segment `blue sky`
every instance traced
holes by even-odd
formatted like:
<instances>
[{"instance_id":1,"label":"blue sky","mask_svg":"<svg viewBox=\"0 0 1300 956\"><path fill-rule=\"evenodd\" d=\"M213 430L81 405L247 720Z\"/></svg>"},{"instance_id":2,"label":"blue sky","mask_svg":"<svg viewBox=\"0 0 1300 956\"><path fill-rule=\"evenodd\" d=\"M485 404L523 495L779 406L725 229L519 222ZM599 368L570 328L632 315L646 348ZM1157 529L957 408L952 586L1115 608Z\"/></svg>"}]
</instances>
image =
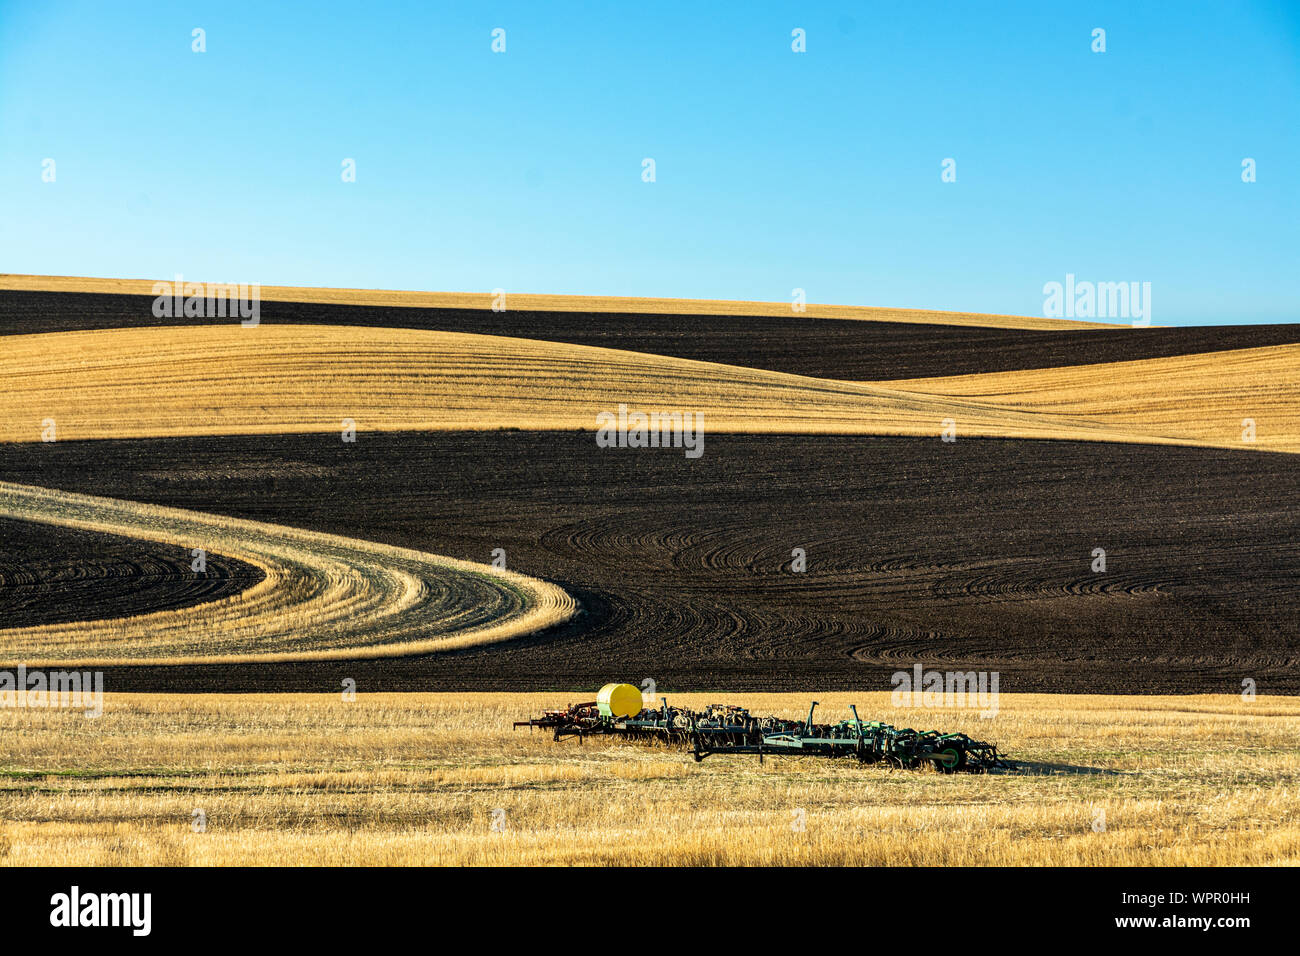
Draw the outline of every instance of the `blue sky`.
<instances>
[{"instance_id":1,"label":"blue sky","mask_svg":"<svg viewBox=\"0 0 1300 956\"><path fill-rule=\"evenodd\" d=\"M1151 282L1155 324L1300 321L1300 3L871 3L841 4L389 3L26 3L0 0L0 272L249 281L273 284L786 300L798 286L810 301L1041 315L1044 283L1065 279ZM191 52L192 28L205 29L207 53ZM807 53L791 52L793 28L806 30ZM1257 161L1257 182L1241 182L1244 157ZM494 27L506 29L506 53L491 52ZM356 160L356 183L341 182L343 159ZM941 182L943 159L956 160L956 183ZM1096 27L1106 29L1106 53L1090 50ZM656 182L642 182L643 158L656 160ZM44 159L55 159L55 182L42 182Z\"/></svg>"}]
</instances>

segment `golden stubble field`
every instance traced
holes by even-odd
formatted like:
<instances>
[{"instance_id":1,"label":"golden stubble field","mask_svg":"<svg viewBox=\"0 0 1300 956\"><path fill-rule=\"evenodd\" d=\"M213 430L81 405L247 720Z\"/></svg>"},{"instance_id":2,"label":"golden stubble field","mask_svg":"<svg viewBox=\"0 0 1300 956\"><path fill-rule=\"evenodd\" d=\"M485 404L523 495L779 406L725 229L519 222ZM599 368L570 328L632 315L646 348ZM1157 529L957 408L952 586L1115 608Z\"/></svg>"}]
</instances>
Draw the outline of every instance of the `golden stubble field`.
<instances>
[{"instance_id":1,"label":"golden stubble field","mask_svg":"<svg viewBox=\"0 0 1300 956\"><path fill-rule=\"evenodd\" d=\"M1300 434L1290 413L1300 395L1300 345L1287 345L1064 368L874 383L846 382L622 350L472 333L327 325L179 326L10 335L0 359L0 442L341 431L349 421L360 431L488 429L596 430L598 414L626 404L633 411L697 412L713 432L937 436L950 420L961 436L1183 444L1300 452ZM1257 436L1244 440L1245 421L1257 422Z\"/></svg>"},{"instance_id":2,"label":"golden stubble field","mask_svg":"<svg viewBox=\"0 0 1300 956\"><path fill-rule=\"evenodd\" d=\"M1300 863L1300 699L1284 698L1003 695L999 716L983 721L974 710L893 710L887 693L820 695L819 719L836 719L855 701L864 717L965 732L995 742L1022 765L1022 771L978 776L899 771L832 761L711 757L699 765L679 750L596 739L555 744L546 732L511 731L511 721L575 699L571 694L359 694L352 703L332 695L107 695L104 716L90 720L77 711L0 710L7 745L0 771L0 862L12 865L337 865L476 864L1217 865ZM797 694L670 694L671 702L696 706L720 699L764 712L803 716L809 697ZM202 811L207 826L195 833L196 811Z\"/></svg>"}]
</instances>

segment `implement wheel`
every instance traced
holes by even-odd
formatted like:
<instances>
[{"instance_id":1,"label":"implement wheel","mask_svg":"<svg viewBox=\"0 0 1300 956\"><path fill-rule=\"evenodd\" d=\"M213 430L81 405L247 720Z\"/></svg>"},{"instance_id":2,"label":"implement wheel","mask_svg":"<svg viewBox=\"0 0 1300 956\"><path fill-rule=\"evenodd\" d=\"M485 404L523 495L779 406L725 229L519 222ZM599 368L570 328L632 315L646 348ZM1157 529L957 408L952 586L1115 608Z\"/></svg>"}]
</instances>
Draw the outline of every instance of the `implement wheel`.
<instances>
[{"instance_id":1,"label":"implement wheel","mask_svg":"<svg viewBox=\"0 0 1300 956\"><path fill-rule=\"evenodd\" d=\"M965 751L953 745L936 751L936 755L939 759L933 761L936 770L943 773L954 773L965 764Z\"/></svg>"}]
</instances>

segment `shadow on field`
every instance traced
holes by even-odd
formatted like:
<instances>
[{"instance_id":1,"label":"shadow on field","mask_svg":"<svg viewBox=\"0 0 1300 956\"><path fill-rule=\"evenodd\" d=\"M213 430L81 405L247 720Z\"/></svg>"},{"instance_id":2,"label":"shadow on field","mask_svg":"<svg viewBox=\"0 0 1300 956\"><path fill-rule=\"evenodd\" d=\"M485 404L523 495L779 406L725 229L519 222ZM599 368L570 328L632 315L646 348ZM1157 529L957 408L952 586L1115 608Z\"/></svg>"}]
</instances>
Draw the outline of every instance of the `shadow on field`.
<instances>
[{"instance_id":1,"label":"shadow on field","mask_svg":"<svg viewBox=\"0 0 1300 956\"><path fill-rule=\"evenodd\" d=\"M1129 771L1075 765L1060 763L1047 763L1015 760L1016 770L1011 772L1023 775L1042 775L1047 776L1064 775L1119 776L1127 775Z\"/></svg>"}]
</instances>

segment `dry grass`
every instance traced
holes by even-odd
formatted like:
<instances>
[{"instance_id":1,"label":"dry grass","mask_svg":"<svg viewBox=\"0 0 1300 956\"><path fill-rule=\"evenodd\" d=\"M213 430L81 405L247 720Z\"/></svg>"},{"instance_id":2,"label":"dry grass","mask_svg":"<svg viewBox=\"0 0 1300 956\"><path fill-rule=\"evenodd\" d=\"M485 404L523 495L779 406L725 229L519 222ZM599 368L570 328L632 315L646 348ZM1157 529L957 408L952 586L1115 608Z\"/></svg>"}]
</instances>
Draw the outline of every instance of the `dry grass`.
<instances>
[{"instance_id":1,"label":"dry grass","mask_svg":"<svg viewBox=\"0 0 1300 956\"><path fill-rule=\"evenodd\" d=\"M989 403L1005 408L1074 420L1085 418L1101 427L1185 439L1206 445L1297 452L1300 447L1300 345L1287 345L1142 360L1048 369L894 381L881 384L935 398L947 397ZM1257 434L1254 444L1243 443L1243 419L1254 420Z\"/></svg>"},{"instance_id":2,"label":"dry grass","mask_svg":"<svg viewBox=\"0 0 1300 956\"><path fill-rule=\"evenodd\" d=\"M1078 320L925 310L808 304L804 313L794 313L790 302L770 302L563 295L509 294L507 301L510 310L685 314L743 316L789 316L793 322L811 318L841 319L1039 330L1122 330L1128 326ZM494 300L489 293L461 293L270 286L260 287L262 300L328 304L430 308L491 309ZM153 295L154 280L1 274L0 289L110 294Z\"/></svg>"},{"instance_id":3,"label":"dry grass","mask_svg":"<svg viewBox=\"0 0 1300 956\"><path fill-rule=\"evenodd\" d=\"M0 482L0 516L148 539L230 556L262 568L266 578L239 594L198 605L123 618L0 629L0 661L22 661L30 665L106 663L190 663L238 660L279 661L395 656L483 644L532 633L571 617L576 605L562 589L548 583L485 565L344 537L178 509Z\"/></svg>"},{"instance_id":4,"label":"dry grass","mask_svg":"<svg viewBox=\"0 0 1300 956\"><path fill-rule=\"evenodd\" d=\"M329 695L209 696L109 695L104 716L90 721L78 713L0 710L0 730L10 742L0 768L0 861L14 865L54 864L746 864L1083 865L1292 864L1300 862L1300 750L1300 701L1295 698L1002 696L1000 716L985 722L972 712L898 712L881 693L821 697L828 717L856 701L864 716L962 730L997 743L1028 767L1025 773L973 776L897 771L832 762L713 757L698 766L678 750L597 740L554 744L546 733L511 732L511 720L574 697L562 694L361 695L350 704ZM746 704L757 711L803 716L806 695L671 695L674 702L701 704L717 698ZM190 832L194 809L206 812L207 831ZM504 811L504 832L490 828L497 809ZM1097 810L1105 810L1105 830L1094 831ZM802 809L805 831L791 829Z\"/></svg>"},{"instance_id":5,"label":"dry grass","mask_svg":"<svg viewBox=\"0 0 1300 956\"><path fill-rule=\"evenodd\" d=\"M595 430L597 414L625 403L633 410L701 413L706 431L909 435L938 437L944 419L956 420L959 435L1123 441L1163 441L1162 437L1096 423L1085 417L1017 410L975 400L931 396L868 384L837 381L625 351L507 337L417 330L298 325L245 328L235 325L70 332L7 336L0 360L0 441L37 441L45 419L54 418L60 439L341 431L343 419L353 419L361 431L517 428Z\"/></svg>"}]
</instances>

